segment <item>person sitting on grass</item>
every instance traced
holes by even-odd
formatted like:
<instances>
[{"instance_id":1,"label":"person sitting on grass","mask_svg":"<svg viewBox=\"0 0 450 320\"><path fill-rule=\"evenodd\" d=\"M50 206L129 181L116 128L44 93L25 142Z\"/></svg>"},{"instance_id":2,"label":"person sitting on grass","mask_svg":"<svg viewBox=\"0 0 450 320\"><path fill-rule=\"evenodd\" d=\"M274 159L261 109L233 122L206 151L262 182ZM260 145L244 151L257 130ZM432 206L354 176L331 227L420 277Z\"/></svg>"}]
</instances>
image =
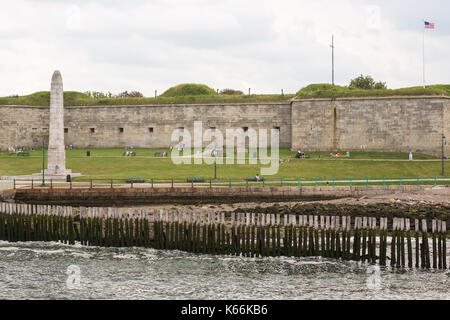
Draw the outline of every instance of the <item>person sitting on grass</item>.
<instances>
[{"instance_id":1,"label":"person sitting on grass","mask_svg":"<svg viewBox=\"0 0 450 320\"><path fill-rule=\"evenodd\" d=\"M333 158L340 158L344 156L340 153L338 153L336 154L330 153L330 156Z\"/></svg>"}]
</instances>

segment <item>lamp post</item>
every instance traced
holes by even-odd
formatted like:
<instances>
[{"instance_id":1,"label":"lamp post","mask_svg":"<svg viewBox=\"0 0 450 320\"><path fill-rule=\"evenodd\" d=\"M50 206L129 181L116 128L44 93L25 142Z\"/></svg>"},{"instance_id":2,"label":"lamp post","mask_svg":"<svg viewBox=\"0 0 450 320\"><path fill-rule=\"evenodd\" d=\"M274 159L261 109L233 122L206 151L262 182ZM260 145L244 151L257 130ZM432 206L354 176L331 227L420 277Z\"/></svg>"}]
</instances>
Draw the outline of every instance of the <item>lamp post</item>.
<instances>
[{"instance_id":1,"label":"lamp post","mask_svg":"<svg viewBox=\"0 0 450 320\"><path fill-rule=\"evenodd\" d=\"M217 168L216 164L217 154L217 141L215 141L214 150L213 148L214 164L214 180L217 180Z\"/></svg>"},{"instance_id":2,"label":"lamp post","mask_svg":"<svg viewBox=\"0 0 450 320\"><path fill-rule=\"evenodd\" d=\"M445 163L444 158L445 160L444 153L444 145L446 145L446 138L443 133L442 136L442 174L443 178L445 176L445 172L444 167L445 167Z\"/></svg>"},{"instance_id":3,"label":"lamp post","mask_svg":"<svg viewBox=\"0 0 450 320\"><path fill-rule=\"evenodd\" d=\"M217 180L217 175L216 160L216 155L214 155L214 160L215 158L214 165L214 180Z\"/></svg>"},{"instance_id":4,"label":"lamp post","mask_svg":"<svg viewBox=\"0 0 450 320\"><path fill-rule=\"evenodd\" d=\"M42 166L42 184L44 187L45 183L45 148L44 150L45 146L45 142L43 140L42 144L42 148L43 156L42 161L43 159Z\"/></svg>"},{"instance_id":5,"label":"lamp post","mask_svg":"<svg viewBox=\"0 0 450 320\"><path fill-rule=\"evenodd\" d=\"M332 35L332 42L330 46L332 49L332 84L333 88L335 86L334 77L334 48L335 50L334 41L334 35Z\"/></svg>"}]
</instances>

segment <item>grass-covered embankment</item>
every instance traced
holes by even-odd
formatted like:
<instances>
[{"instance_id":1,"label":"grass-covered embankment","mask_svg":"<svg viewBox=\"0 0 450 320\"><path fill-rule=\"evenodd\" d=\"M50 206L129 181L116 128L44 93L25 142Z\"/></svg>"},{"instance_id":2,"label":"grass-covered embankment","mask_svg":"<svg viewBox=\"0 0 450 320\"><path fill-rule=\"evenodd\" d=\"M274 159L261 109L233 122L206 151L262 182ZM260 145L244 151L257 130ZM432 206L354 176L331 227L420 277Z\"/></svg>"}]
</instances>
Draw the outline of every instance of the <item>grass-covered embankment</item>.
<instances>
[{"instance_id":1,"label":"grass-covered embankment","mask_svg":"<svg viewBox=\"0 0 450 320\"><path fill-rule=\"evenodd\" d=\"M75 93L80 95L72 99L68 98L67 92L64 93L64 104L67 106L74 106L129 105L160 105L183 104L206 104L229 103L268 103L287 102L296 96L292 94L278 95L274 94L246 95L220 95L169 97L159 96L155 98L106 98L96 99L85 96L79 92ZM44 97L35 97L34 94L27 96L23 96L16 98L5 97L0 99L0 105L20 105L43 106L49 106L50 101L48 92L47 91L48 99Z\"/></svg>"},{"instance_id":2,"label":"grass-covered embankment","mask_svg":"<svg viewBox=\"0 0 450 320\"><path fill-rule=\"evenodd\" d=\"M402 96L450 96L450 85L433 85L425 88L421 87L414 87L394 89L372 89L368 90L360 89L344 86L333 86L329 84L313 84L303 88L297 92L296 98L303 99L333 98L356 97L379 97Z\"/></svg>"},{"instance_id":3,"label":"grass-covered embankment","mask_svg":"<svg viewBox=\"0 0 450 320\"><path fill-rule=\"evenodd\" d=\"M296 96L292 94L269 94L233 95L218 93L212 89L204 85L198 84L183 84L168 89L162 95L155 97L129 97L125 98L109 97L94 98L80 92L70 91L64 92L64 104L67 106L85 106L108 105L153 105L178 104L242 103L287 102ZM33 93L29 95L17 97L6 97L0 98L0 105L17 105L46 106L50 106L50 93L47 91Z\"/></svg>"},{"instance_id":4,"label":"grass-covered embankment","mask_svg":"<svg viewBox=\"0 0 450 320\"><path fill-rule=\"evenodd\" d=\"M303 88L295 94L230 94L218 93L208 86L199 84L183 84L168 89L162 95L155 97L131 97L125 98L109 97L94 98L80 92L72 91L68 91L64 92L64 105L69 106L124 105L159 105L182 104L204 104L237 103L269 103L290 102L293 98L304 99L336 98L355 97L379 97L402 96L450 96L450 85L433 85L426 88L419 87L415 87L395 89L375 89L365 90L342 86L337 86L333 87L329 84L313 84ZM50 100L50 94L47 90L28 95L17 97L4 97L0 98L0 105L19 105L42 106L49 106Z\"/></svg>"}]
</instances>

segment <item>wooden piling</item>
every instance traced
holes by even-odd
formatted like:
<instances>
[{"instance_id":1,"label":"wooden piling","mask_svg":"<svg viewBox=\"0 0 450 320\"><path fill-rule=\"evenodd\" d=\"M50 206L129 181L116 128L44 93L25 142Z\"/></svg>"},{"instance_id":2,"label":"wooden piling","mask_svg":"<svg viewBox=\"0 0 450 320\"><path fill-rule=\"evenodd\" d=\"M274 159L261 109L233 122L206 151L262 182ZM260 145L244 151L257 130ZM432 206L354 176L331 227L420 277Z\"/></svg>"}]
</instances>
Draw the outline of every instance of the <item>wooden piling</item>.
<instances>
[{"instance_id":1,"label":"wooden piling","mask_svg":"<svg viewBox=\"0 0 450 320\"><path fill-rule=\"evenodd\" d=\"M402 223L402 219L400 218L396 218L397 222L396 242L397 246L396 247L397 252L396 255L396 267L400 267L401 265L402 258L401 253L401 239Z\"/></svg>"},{"instance_id":2,"label":"wooden piling","mask_svg":"<svg viewBox=\"0 0 450 320\"><path fill-rule=\"evenodd\" d=\"M53 241L73 244L77 241L86 246L119 247L150 247L169 250L177 249L189 252L200 253L241 255L246 257L287 256L320 256L338 259L349 259L375 264L386 265L388 241L388 218L380 217L379 229L376 217L355 217L353 225L350 216L322 215L296 215L287 213L279 214L231 213L231 227L225 222L225 212L213 212L207 213L167 211L159 210L150 215L145 210L138 210L114 208L80 207L73 211L71 207L15 204L5 204L0 202L0 239L12 242L23 241ZM447 228L446 221L431 219L431 234L426 219L415 219L413 229L410 219L395 217L392 222L390 253L391 267L411 267L422 268L447 269L446 246ZM413 238L415 238L415 249L413 249Z\"/></svg>"},{"instance_id":3,"label":"wooden piling","mask_svg":"<svg viewBox=\"0 0 450 320\"><path fill-rule=\"evenodd\" d=\"M326 244L325 239L326 229L325 216L320 216L320 242L321 254L319 254L323 257L326 257Z\"/></svg>"},{"instance_id":4,"label":"wooden piling","mask_svg":"<svg viewBox=\"0 0 450 320\"><path fill-rule=\"evenodd\" d=\"M325 257L329 257L330 255L330 217L328 216L324 216L324 223L322 227L323 231L323 235L321 241L323 241L322 248L324 258Z\"/></svg>"},{"instance_id":5,"label":"wooden piling","mask_svg":"<svg viewBox=\"0 0 450 320\"><path fill-rule=\"evenodd\" d=\"M293 253L294 257L299 257L298 239L297 229L298 225L297 220L297 216L295 215L293 215Z\"/></svg>"},{"instance_id":6,"label":"wooden piling","mask_svg":"<svg viewBox=\"0 0 450 320\"><path fill-rule=\"evenodd\" d=\"M406 225L407 241L407 245L408 263L408 267L411 268L413 267L413 259L411 235L411 231L410 229L411 223L410 219L406 219Z\"/></svg>"},{"instance_id":7,"label":"wooden piling","mask_svg":"<svg viewBox=\"0 0 450 320\"><path fill-rule=\"evenodd\" d=\"M353 254L353 260L358 261L360 260L360 255L361 231L362 221L361 217L355 217L354 231L354 235Z\"/></svg>"},{"instance_id":8,"label":"wooden piling","mask_svg":"<svg viewBox=\"0 0 450 320\"><path fill-rule=\"evenodd\" d=\"M277 228L276 226L277 231L276 238L276 256L281 256L282 253L281 248L281 232L280 227L281 229L280 220L280 213L276 214L276 220Z\"/></svg>"},{"instance_id":9,"label":"wooden piling","mask_svg":"<svg viewBox=\"0 0 450 320\"><path fill-rule=\"evenodd\" d=\"M347 239L347 218L348 217L344 216L342 218L342 250L341 255L342 259L347 259L346 241Z\"/></svg>"},{"instance_id":10,"label":"wooden piling","mask_svg":"<svg viewBox=\"0 0 450 320\"><path fill-rule=\"evenodd\" d=\"M377 251L376 253L377 247L377 218L375 217L370 218L370 219L372 222L370 226L371 245L370 256L370 261L372 264L376 264L377 260Z\"/></svg>"},{"instance_id":11,"label":"wooden piling","mask_svg":"<svg viewBox=\"0 0 450 320\"><path fill-rule=\"evenodd\" d=\"M226 254L227 250L226 235L227 237L226 227L225 216L225 212L221 212L221 221L222 239L222 249L221 253L224 254Z\"/></svg>"},{"instance_id":12,"label":"wooden piling","mask_svg":"<svg viewBox=\"0 0 450 320\"><path fill-rule=\"evenodd\" d=\"M270 231L271 217L268 213L266 216L266 217L264 229L265 229L265 256L271 256L271 244Z\"/></svg>"},{"instance_id":13,"label":"wooden piling","mask_svg":"<svg viewBox=\"0 0 450 320\"><path fill-rule=\"evenodd\" d=\"M351 257L351 250L350 252L351 244L351 232L352 228L351 223L351 217L349 216L346 217L347 221L347 233L346 248L348 259L352 258Z\"/></svg>"},{"instance_id":14,"label":"wooden piling","mask_svg":"<svg viewBox=\"0 0 450 320\"><path fill-rule=\"evenodd\" d=\"M396 264L396 246L397 228L397 218L393 218L393 226L391 238L391 267L394 267Z\"/></svg>"},{"instance_id":15,"label":"wooden piling","mask_svg":"<svg viewBox=\"0 0 450 320\"><path fill-rule=\"evenodd\" d=\"M401 266L404 268L406 266L405 259L405 218L401 218L401 227L400 236L401 236L400 241L401 249L400 247L401 262Z\"/></svg>"},{"instance_id":16,"label":"wooden piling","mask_svg":"<svg viewBox=\"0 0 450 320\"><path fill-rule=\"evenodd\" d=\"M256 215L257 214L253 213L251 215L251 241L250 245L251 257L257 256L256 255ZM274 242L275 237L274 234L272 236ZM273 227L273 231L274 233L274 228ZM273 248L275 247L274 245Z\"/></svg>"},{"instance_id":17,"label":"wooden piling","mask_svg":"<svg viewBox=\"0 0 450 320\"><path fill-rule=\"evenodd\" d=\"M342 257L341 241L340 236L341 238L341 218L340 216L336 216L336 259L341 259Z\"/></svg>"},{"instance_id":18,"label":"wooden piling","mask_svg":"<svg viewBox=\"0 0 450 320\"><path fill-rule=\"evenodd\" d=\"M415 267L418 268L419 268L420 255L419 253L420 249L419 238L419 220L417 219L415 219L415 230L414 234L415 238Z\"/></svg>"},{"instance_id":19,"label":"wooden piling","mask_svg":"<svg viewBox=\"0 0 450 320\"><path fill-rule=\"evenodd\" d=\"M429 245L428 242L428 230L427 223L426 219L422 219L422 236L423 252L424 258L422 267L425 268L429 269L430 267Z\"/></svg>"},{"instance_id":20,"label":"wooden piling","mask_svg":"<svg viewBox=\"0 0 450 320\"><path fill-rule=\"evenodd\" d=\"M436 269L438 268L437 263L437 245L436 241L437 237L437 221L436 219L432 219L432 265L434 269Z\"/></svg>"},{"instance_id":21,"label":"wooden piling","mask_svg":"<svg viewBox=\"0 0 450 320\"><path fill-rule=\"evenodd\" d=\"M388 244L387 239L388 235L387 231L388 227L388 220L385 216L385 218L383 218L383 254L382 252L383 258L383 265L386 266L387 258L387 250Z\"/></svg>"},{"instance_id":22,"label":"wooden piling","mask_svg":"<svg viewBox=\"0 0 450 320\"><path fill-rule=\"evenodd\" d=\"M267 225L267 216L266 214L262 214L262 230L261 234L262 244L262 256L264 257L268 256L268 253L266 245L267 243L266 235L267 235L266 229Z\"/></svg>"},{"instance_id":23,"label":"wooden piling","mask_svg":"<svg viewBox=\"0 0 450 320\"><path fill-rule=\"evenodd\" d=\"M447 221L441 221L442 239L442 255L443 253L442 260L442 267L444 270L447 269L446 250L446 246L447 228Z\"/></svg>"},{"instance_id":24,"label":"wooden piling","mask_svg":"<svg viewBox=\"0 0 450 320\"><path fill-rule=\"evenodd\" d=\"M283 223L284 229L283 248L283 255L285 256L289 256L290 254L290 245L289 240L290 242L289 235L289 215L286 215L285 213Z\"/></svg>"},{"instance_id":25,"label":"wooden piling","mask_svg":"<svg viewBox=\"0 0 450 320\"><path fill-rule=\"evenodd\" d=\"M368 229L367 222L367 217L363 217L362 220L362 244L361 261L364 262L365 262L367 257L366 258L366 253L367 235L367 227Z\"/></svg>"},{"instance_id":26,"label":"wooden piling","mask_svg":"<svg viewBox=\"0 0 450 320\"><path fill-rule=\"evenodd\" d=\"M314 226L314 216L310 215L309 214L308 225L309 240L308 255L311 256L309 257L314 256L315 249L314 238L314 232L313 228Z\"/></svg>"}]
</instances>

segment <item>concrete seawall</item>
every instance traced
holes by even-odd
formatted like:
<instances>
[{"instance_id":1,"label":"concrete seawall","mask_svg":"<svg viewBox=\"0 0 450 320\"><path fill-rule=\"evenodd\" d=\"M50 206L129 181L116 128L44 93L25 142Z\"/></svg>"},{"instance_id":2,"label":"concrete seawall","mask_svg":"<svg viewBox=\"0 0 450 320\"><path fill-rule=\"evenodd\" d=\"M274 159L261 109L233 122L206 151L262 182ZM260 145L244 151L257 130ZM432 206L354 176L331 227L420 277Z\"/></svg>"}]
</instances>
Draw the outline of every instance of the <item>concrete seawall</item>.
<instances>
[{"instance_id":1,"label":"concrete seawall","mask_svg":"<svg viewBox=\"0 0 450 320\"><path fill-rule=\"evenodd\" d=\"M349 187L345 186L333 187L217 187L210 188L206 187L178 187L172 188L168 187L148 188L99 188L95 189L85 188L70 189L66 188L42 189L25 189L9 190L8 197L18 202L63 202L77 204L94 204L126 203L134 202L139 203L164 203L177 202L177 200L192 201L215 201L234 202L257 201L318 200L333 199L347 197L356 197L393 194L406 192L411 193L424 191L430 194L450 195L450 188L446 187L420 186L409 186L361 186Z\"/></svg>"},{"instance_id":2,"label":"concrete seawall","mask_svg":"<svg viewBox=\"0 0 450 320\"><path fill-rule=\"evenodd\" d=\"M0 201L10 199L12 199L14 195L14 190L12 190L14 185L13 182L14 181L0 180Z\"/></svg>"}]
</instances>

